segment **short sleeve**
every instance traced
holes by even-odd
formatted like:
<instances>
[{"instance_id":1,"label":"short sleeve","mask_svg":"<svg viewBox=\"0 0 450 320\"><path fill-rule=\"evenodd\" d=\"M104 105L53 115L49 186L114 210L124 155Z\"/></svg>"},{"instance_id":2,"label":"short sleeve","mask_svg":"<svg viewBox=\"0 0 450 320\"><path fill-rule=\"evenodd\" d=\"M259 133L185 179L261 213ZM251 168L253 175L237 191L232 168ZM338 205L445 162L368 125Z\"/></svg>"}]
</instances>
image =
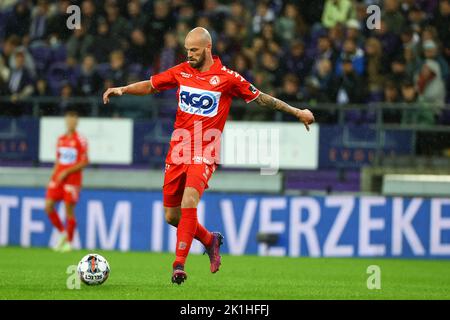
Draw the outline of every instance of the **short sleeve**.
<instances>
[{"instance_id":1,"label":"short sleeve","mask_svg":"<svg viewBox=\"0 0 450 320\"><path fill-rule=\"evenodd\" d=\"M170 68L170 69L152 76L151 76L150 80L153 88L154 88L159 91L168 90L168 89L172 89L178 86L178 83L173 68Z\"/></svg>"},{"instance_id":2,"label":"short sleeve","mask_svg":"<svg viewBox=\"0 0 450 320\"><path fill-rule=\"evenodd\" d=\"M260 91L256 88L249 82L246 79L239 75L238 77L232 77L233 79L233 84L231 92L233 96L236 96L241 98L245 100L246 104L254 100L260 95Z\"/></svg>"}]
</instances>

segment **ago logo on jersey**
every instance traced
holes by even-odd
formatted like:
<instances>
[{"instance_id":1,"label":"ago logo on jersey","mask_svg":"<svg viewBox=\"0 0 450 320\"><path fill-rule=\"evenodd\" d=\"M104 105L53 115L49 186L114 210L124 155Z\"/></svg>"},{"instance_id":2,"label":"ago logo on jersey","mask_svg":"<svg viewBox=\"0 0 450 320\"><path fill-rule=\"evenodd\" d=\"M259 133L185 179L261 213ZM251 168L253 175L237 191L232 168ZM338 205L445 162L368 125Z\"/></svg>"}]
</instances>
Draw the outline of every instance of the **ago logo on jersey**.
<instances>
[{"instance_id":1,"label":"ago logo on jersey","mask_svg":"<svg viewBox=\"0 0 450 320\"><path fill-rule=\"evenodd\" d=\"M204 90L187 86L181 85L179 93L179 106L182 111L187 113L199 115L209 117L214 117L217 113L221 94L220 92Z\"/></svg>"}]
</instances>

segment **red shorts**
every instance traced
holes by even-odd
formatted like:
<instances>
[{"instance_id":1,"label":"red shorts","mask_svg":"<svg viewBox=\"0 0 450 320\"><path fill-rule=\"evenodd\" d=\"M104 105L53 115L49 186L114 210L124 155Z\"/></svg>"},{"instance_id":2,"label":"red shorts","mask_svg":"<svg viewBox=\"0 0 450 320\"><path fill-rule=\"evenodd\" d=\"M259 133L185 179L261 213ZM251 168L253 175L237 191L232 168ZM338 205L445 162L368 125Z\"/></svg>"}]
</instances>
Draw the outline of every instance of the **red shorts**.
<instances>
[{"instance_id":1,"label":"red shorts","mask_svg":"<svg viewBox=\"0 0 450 320\"><path fill-rule=\"evenodd\" d=\"M195 163L193 164L166 164L163 191L163 202L165 207L177 207L181 205L183 195L185 187L192 187L196 189L201 197L203 193L208 187L208 182L216 168L216 164Z\"/></svg>"},{"instance_id":2,"label":"red shorts","mask_svg":"<svg viewBox=\"0 0 450 320\"><path fill-rule=\"evenodd\" d=\"M51 181L48 186L46 194L46 199L50 199L54 201L62 201L73 204L77 203L79 199L80 187L75 185L61 184L57 185L55 182Z\"/></svg>"}]
</instances>

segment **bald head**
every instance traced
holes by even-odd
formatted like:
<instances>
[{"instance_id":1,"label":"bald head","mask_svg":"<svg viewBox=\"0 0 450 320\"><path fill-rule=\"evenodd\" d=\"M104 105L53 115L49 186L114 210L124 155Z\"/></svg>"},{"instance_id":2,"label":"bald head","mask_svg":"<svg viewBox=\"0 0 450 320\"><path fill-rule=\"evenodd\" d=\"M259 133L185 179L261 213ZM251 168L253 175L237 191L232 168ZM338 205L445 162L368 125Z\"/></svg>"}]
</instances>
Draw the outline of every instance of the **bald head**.
<instances>
[{"instance_id":1,"label":"bald head","mask_svg":"<svg viewBox=\"0 0 450 320\"><path fill-rule=\"evenodd\" d=\"M185 40L186 44L188 42L194 44L194 43L200 46L207 47L208 45L212 45L212 40L209 32L204 28L200 27L193 28L187 35Z\"/></svg>"},{"instance_id":2,"label":"bald head","mask_svg":"<svg viewBox=\"0 0 450 320\"><path fill-rule=\"evenodd\" d=\"M202 69L206 65L212 64L212 42L211 37L208 31L204 28L200 27L196 27L190 31L187 35L185 39L185 48L187 52L188 60L189 64L194 68L198 69Z\"/></svg>"}]
</instances>

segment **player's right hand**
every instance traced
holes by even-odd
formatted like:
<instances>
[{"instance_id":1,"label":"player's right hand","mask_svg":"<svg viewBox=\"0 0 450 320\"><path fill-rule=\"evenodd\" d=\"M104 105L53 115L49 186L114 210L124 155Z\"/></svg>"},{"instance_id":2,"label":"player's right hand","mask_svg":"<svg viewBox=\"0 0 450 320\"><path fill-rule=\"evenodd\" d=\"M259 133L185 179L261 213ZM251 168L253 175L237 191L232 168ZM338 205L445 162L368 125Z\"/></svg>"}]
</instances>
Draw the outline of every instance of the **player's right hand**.
<instances>
[{"instance_id":1,"label":"player's right hand","mask_svg":"<svg viewBox=\"0 0 450 320\"><path fill-rule=\"evenodd\" d=\"M119 96L123 95L124 92L123 87L115 87L113 88L109 88L104 92L103 97L103 103L105 104L109 103L109 97L112 96Z\"/></svg>"}]
</instances>

